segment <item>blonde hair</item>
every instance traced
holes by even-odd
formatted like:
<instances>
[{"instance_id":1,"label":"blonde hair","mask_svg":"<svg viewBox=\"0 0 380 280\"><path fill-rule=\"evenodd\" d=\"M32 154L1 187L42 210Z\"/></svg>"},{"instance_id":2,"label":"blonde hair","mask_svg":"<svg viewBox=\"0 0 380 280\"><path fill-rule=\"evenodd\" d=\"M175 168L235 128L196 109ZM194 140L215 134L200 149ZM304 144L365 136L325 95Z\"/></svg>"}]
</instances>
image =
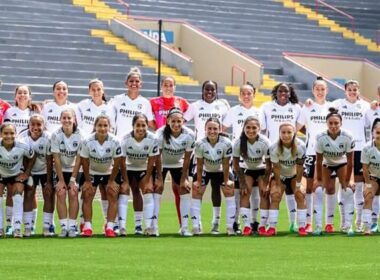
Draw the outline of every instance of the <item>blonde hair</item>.
<instances>
[{"instance_id":1,"label":"blonde hair","mask_svg":"<svg viewBox=\"0 0 380 280\"><path fill-rule=\"evenodd\" d=\"M126 81L128 81L131 76L135 75L139 76L140 81L142 81L142 75L140 69L137 67L132 67L128 73L126 77Z\"/></svg>"}]
</instances>

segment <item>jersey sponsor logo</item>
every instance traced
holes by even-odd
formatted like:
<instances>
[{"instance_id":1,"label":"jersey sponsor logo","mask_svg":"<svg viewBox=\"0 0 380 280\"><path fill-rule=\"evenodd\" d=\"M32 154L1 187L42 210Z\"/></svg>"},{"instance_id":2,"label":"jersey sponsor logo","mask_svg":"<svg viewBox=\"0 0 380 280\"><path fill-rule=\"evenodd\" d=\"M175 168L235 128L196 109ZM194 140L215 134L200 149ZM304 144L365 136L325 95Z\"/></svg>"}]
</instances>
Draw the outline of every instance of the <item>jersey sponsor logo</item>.
<instances>
[{"instance_id":1,"label":"jersey sponsor logo","mask_svg":"<svg viewBox=\"0 0 380 280\"><path fill-rule=\"evenodd\" d=\"M359 118L360 118L364 115L360 112L347 112L343 111L342 113L341 111L341 116L344 117Z\"/></svg>"},{"instance_id":2,"label":"jersey sponsor logo","mask_svg":"<svg viewBox=\"0 0 380 280\"><path fill-rule=\"evenodd\" d=\"M83 121L86 121L88 123L93 123L95 120L95 118L91 116L83 116Z\"/></svg>"},{"instance_id":3,"label":"jersey sponsor logo","mask_svg":"<svg viewBox=\"0 0 380 280\"><path fill-rule=\"evenodd\" d=\"M318 115L316 116L312 116L310 117L310 121L326 121L326 116L322 116Z\"/></svg>"},{"instance_id":4,"label":"jersey sponsor logo","mask_svg":"<svg viewBox=\"0 0 380 280\"><path fill-rule=\"evenodd\" d=\"M112 161L112 157L110 156L108 157L101 157L103 158L95 157L91 157L91 159L93 162L102 164L104 163L108 163Z\"/></svg>"},{"instance_id":5,"label":"jersey sponsor logo","mask_svg":"<svg viewBox=\"0 0 380 280\"><path fill-rule=\"evenodd\" d=\"M221 117L219 113L201 113L197 116L200 118L209 118L214 117L220 119Z\"/></svg>"},{"instance_id":6,"label":"jersey sponsor logo","mask_svg":"<svg viewBox=\"0 0 380 280\"><path fill-rule=\"evenodd\" d=\"M59 122L59 117L57 116L48 116L47 119L47 121L54 121Z\"/></svg>"},{"instance_id":7,"label":"jersey sponsor logo","mask_svg":"<svg viewBox=\"0 0 380 280\"><path fill-rule=\"evenodd\" d=\"M272 115L271 118L272 119L276 120L274 121L279 120L293 120L294 118L294 116L292 115Z\"/></svg>"},{"instance_id":8,"label":"jersey sponsor logo","mask_svg":"<svg viewBox=\"0 0 380 280\"><path fill-rule=\"evenodd\" d=\"M296 164L296 160L279 160L279 163L285 166L294 166Z\"/></svg>"},{"instance_id":9,"label":"jersey sponsor logo","mask_svg":"<svg viewBox=\"0 0 380 280\"><path fill-rule=\"evenodd\" d=\"M184 153L185 149L183 148L178 149L174 149L166 147L164 147L164 151L168 154L173 155L180 155Z\"/></svg>"},{"instance_id":10,"label":"jersey sponsor logo","mask_svg":"<svg viewBox=\"0 0 380 280\"><path fill-rule=\"evenodd\" d=\"M131 153L127 152L127 156L133 159L147 159L145 158L149 157L149 155L145 153L138 154L136 153Z\"/></svg>"}]
</instances>

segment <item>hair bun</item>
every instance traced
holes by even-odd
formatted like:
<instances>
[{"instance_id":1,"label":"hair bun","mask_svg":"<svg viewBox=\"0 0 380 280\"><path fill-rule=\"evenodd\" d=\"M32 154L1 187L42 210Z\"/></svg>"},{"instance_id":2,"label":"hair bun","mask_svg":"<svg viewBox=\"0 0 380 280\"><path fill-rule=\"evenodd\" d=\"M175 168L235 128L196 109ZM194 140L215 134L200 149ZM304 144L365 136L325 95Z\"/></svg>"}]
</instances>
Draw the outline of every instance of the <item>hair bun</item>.
<instances>
[{"instance_id":1,"label":"hair bun","mask_svg":"<svg viewBox=\"0 0 380 280\"><path fill-rule=\"evenodd\" d=\"M322 76L317 76L316 80L324 80Z\"/></svg>"}]
</instances>

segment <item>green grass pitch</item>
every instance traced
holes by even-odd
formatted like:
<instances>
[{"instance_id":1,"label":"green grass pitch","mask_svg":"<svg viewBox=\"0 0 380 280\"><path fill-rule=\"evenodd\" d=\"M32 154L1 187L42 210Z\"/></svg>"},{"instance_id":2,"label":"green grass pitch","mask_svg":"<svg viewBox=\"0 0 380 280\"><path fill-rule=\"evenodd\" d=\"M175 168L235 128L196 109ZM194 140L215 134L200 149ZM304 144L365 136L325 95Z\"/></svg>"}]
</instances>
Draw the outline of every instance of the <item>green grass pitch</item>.
<instances>
[{"instance_id":1,"label":"green grass pitch","mask_svg":"<svg viewBox=\"0 0 380 280\"><path fill-rule=\"evenodd\" d=\"M250 237L228 237L224 234L217 236L210 236L211 204L206 202L202 209L202 218L205 234L199 237L185 238L179 236L174 203L164 201L159 219L161 236L157 238L147 237L134 237L133 232L133 212L130 202L129 207L128 227L130 234L125 238L105 239L101 233L102 219L99 203L94 201L94 230L97 235L92 238L61 239L57 238L41 238L39 229L37 237L18 239L8 238L0 240L0 279L380 279L380 234L368 237L360 236L348 237L338 233L326 236L301 238L287 232L288 224L284 204L280 214L279 233L277 237L266 238L254 236ZM41 211L39 211L38 225L41 229ZM222 226L220 232L225 232Z\"/></svg>"}]
</instances>

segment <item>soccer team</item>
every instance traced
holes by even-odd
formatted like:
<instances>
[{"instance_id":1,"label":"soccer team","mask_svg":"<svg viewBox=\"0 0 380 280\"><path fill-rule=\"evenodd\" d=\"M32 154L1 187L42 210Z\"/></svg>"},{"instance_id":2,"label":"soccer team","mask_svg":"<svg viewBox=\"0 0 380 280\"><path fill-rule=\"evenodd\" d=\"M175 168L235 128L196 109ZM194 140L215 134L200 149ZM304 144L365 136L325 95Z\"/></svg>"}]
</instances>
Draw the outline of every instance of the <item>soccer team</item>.
<instances>
[{"instance_id":1,"label":"soccer team","mask_svg":"<svg viewBox=\"0 0 380 280\"><path fill-rule=\"evenodd\" d=\"M260 109L254 107L255 87L248 83L241 87L238 105L231 108L226 100L218 98L217 82L207 81L202 84L202 99L190 104L183 98L175 96L175 81L173 77L165 77L161 82L162 96L148 100L141 96L142 76L138 68L132 68L125 80L127 92L107 101L102 80L94 79L89 82L89 98L75 104L68 101L68 85L62 80L53 85L54 100L47 101L42 105L33 103L31 89L23 84L15 89L15 107L1 101L0 124L0 236L28 237L34 234L37 212L35 193L37 187L41 186L44 200L43 213L43 235L49 237L55 235L54 212L56 208L60 223L60 237L92 236L92 202L99 188L104 219L104 233L106 237L127 236L126 224L129 198L132 193L135 224L134 235L159 236L158 222L160 206L166 175L170 173L181 236L202 235L201 206L206 187L210 184L213 213L211 234L219 234L222 194L225 198L226 234L275 236L281 199L285 193L291 231L301 236L334 232L334 216L337 199L340 211L340 231L352 235L355 231L370 234L377 231L380 188L380 110L376 101L369 104L360 97L360 88L357 81L350 80L345 85L345 98L330 102L325 99L328 93L327 83L320 77L314 82L312 88L314 99L308 99L301 108L295 90L290 84L280 83L273 88L271 101L263 104ZM306 135L306 144L296 136L299 130ZM190 120L194 120L195 132L184 125ZM323 227L324 199L326 219ZM340 185L336 194L336 182ZM80 215L80 227L76 226ZM356 219L352 226L355 211Z\"/></svg>"}]
</instances>

